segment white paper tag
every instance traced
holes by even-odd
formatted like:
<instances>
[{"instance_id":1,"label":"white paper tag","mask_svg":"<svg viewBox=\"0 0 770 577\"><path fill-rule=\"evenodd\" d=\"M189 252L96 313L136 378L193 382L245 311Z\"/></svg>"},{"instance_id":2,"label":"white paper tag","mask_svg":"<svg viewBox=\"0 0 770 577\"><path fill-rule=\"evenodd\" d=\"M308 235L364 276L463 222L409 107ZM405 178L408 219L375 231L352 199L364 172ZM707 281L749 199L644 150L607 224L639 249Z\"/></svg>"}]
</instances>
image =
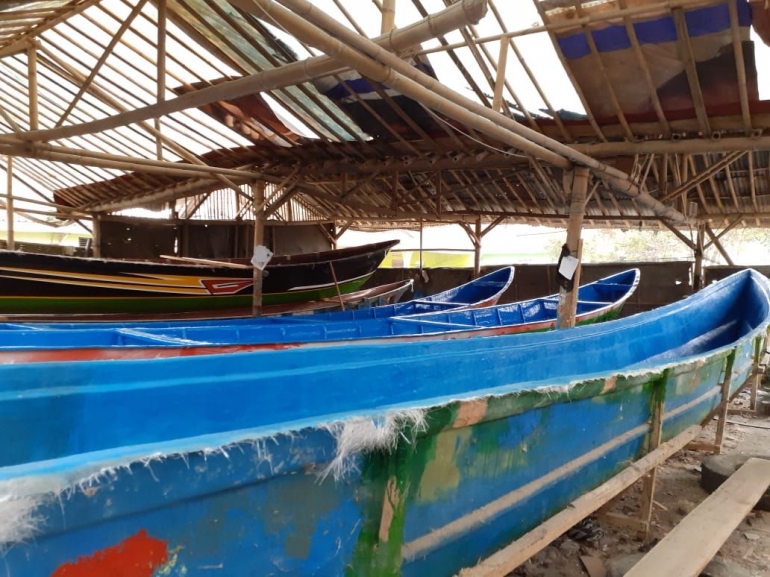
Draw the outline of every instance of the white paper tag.
<instances>
[{"instance_id":1,"label":"white paper tag","mask_svg":"<svg viewBox=\"0 0 770 577\"><path fill-rule=\"evenodd\" d=\"M254 247L254 254L251 260L251 264L256 268L263 271L273 256L273 252L269 250L266 246L260 245Z\"/></svg>"},{"instance_id":2,"label":"white paper tag","mask_svg":"<svg viewBox=\"0 0 770 577\"><path fill-rule=\"evenodd\" d=\"M572 256L568 255L562 258L559 268L558 273L567 279L572 279L577 268L578 264L578 259Z\"/></svg>"}]
</instances>

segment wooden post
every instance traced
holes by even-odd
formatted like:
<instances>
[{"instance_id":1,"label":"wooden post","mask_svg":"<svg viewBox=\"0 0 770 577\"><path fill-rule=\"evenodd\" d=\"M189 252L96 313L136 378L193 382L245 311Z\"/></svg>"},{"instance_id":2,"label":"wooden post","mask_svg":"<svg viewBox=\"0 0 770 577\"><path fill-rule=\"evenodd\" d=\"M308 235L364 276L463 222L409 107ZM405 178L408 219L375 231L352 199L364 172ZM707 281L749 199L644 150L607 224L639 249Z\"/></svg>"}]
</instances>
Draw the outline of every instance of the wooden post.
<instances>
[{"instance_id":1,"label":"wooden post","mask_svg":"<svg viewBox=\"0 0 770 577\"><path fill-rule=\"evenodd\" d=\"M12 188L13 182L13 157L8 156L6 169L7 175L7 198L6 202L7 222L7 250L15 250L14 229L14 213Z\"/></svg>"},{"instance_id":2,"label":"wooden post","mask_svg":"<svg viewBox=\"0 0 770 577\"><path fill-rule=\"evenodd\" d=\"M580 259L579 249L586 199L589 173L586 167L576 167L573 174L572 187L572 195L569 213L566 244L571 256ZM575 273L573 288L569 291L560 288L556 328L569 328L575 325L575 313L577 304L578 284L580 276L580 261Z\"/></svg>"},{"instance_id":3,"label":"wooden post","mask_svg":"<svg viewBox=\"0 0 770 577\"><path fill-rule=\"evenodd\" d=\"M653 384L651 395L650 431L647 446L647 453L654 451L660 445L662 438L662 428L664 411L666 382L669 371L665 371L661 379ZM648 538L653 509L657 470L655 466L645 478L644 476L639 515L644 526L644 539Z\"/></svg>"},{"instance_id":4,"label":"wooden post","mask_svg":"<svg viewBox=\"0 0 770 577\"><path fill-rule=\"evenodd\" d=\"M698 225L696 245L694 250L695 264L694 262L693 285L693 292L697 292L703 288L703 264L704 242L705 232L704 225Z\"/></svg>"},{"instance_id":5,"label":"wooden post","mask_svg":"<svg viewBox=\"0 0 770 577\"><path fill-rule=\"evenodd\" d=\"M419 224L420 225L419 230L419 268L421 275L423 268L423 221L424 220L420 219Z\"/></svg>"},{"instance_id":6,"label":"wooden post","mask_svg":"<svg viewBox=\"0 0 770 577\"><path fill-rule=\"evenodd\" d=\"M264 213L265 181L256 181L252 185L253 204L255 208L260 207L255 213L254 226L254 249L264 244ZM260 316L262 305L262 291L263 271L256 267L253 267L253 299L252 312L253 316Z\"/></svg>"},{"instance_id":7,"label":"wooden post","mask_svg":"<svg viewBox=\"0 0 770 577\"><path fill-rule=\"evenodd\" d=\"M100 228L101 224L100 215L95 213L92 217L92 256L95 258L101 258L101 232Z\"/></svg>"},{"instance_id":8,"label":"wooden post","mask_svg":"<svg viewBox=\"0 0 770 577\"><path fill-rule=\"evenodd\" d=\"M479 216L476 220L475 230L474 249L474 278L478 278L480 274L481 242L481 219Z\"/></svg>"},{"instance_id":9,"label":"wooden post","mask_svg":"<svg viewBox=\"0 0 770 577\"><path fill-rule=\"evenodd\" d=\"M341 310L345 312L345 307L344 302L339 285L334 266L333 262L329 260L329 264L333 280L338 298Z\"/></svg>"},{"instance_id":10,"label":"wooden post","mask_svg":"<svg viewBox=\"0 0 770 577\"><path fill-rule=\"evenodd\" d=\"M732 375L736 352L734 349L729 355L726 363L724 379L721 386L721 400L719 408L715 444L716 452L721 453L728 413L728 409L730 398L730 391L732 380Z\"/></svg>"}]
</instances>

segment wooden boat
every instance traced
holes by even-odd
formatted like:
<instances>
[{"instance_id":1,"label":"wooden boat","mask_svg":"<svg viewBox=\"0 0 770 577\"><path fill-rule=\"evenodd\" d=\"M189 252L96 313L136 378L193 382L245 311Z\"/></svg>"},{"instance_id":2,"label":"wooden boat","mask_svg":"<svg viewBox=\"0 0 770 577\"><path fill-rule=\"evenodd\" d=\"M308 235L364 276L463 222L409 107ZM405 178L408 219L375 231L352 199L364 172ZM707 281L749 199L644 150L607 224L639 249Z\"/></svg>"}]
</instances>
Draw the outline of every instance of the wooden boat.
<instances>
[{"instance_id":1,"label":"wooden boat","mask_svg":"<svg viewBox=\"0 0 770 577\"><path fill-rule=\"evenodd\" d=\"M6 322L0 322L0 329L19 326L19 323L29 323L39 327L60 328L86 328L92 324L99 327L144 326L186 326L192 324L219 324L239 319L244 322L253 322L260 318L253 316L253 310L250 306L245 308L208 311L197 311L135 314L137 313L81 314L62 313L56 314L12 314L0 315ZM332 297L302 302L293 302L263 306L260 313L261 317L288 316L304 316L311 318L315 315L327 315L344 307L345 312L394 304L407 292L413 289L414 280L409 279L366 288Z\"/></svg>"},{"instance_id":2,"label":"wooden boat","mask_svg":"<svg viewBox=\"0 0 770 577\"><path fill-rule=\"evenodd\" d=\"M0 365L0 416L4 430L13 432L0 447L0 541L6 573L28 577L108 573L114 567L135 567L134 575L208 575L214 568L227 575L265 574L322 575L354 574L451 575L529 531L646 454L654 420L661 423L661 441L690 437L720 404L722 391L735 393L755 367L770 323L770 280L748 269L677 303L613 322L559 331L457 341L399 343L387 346L330 347L234 354L224 364L220 356L134 361Z\"/></svg>"},{"instance_id":3,"label":"wooden boat","mask_svg":"<svg viewBox=\"0 0 770 577\"><path fill-rule=\"evenodd\" d=\"M223 354L269 349L329 346L342 343L361 345L379 343L437 340L453 340L546 330L554 327L557 314L558 296L553 296L535 300L484 308L443 311L406 316L352 321L318 322L311 317L261 319L258 324L193 325L178 327L135 327L131 325L103 328L97 325L80 328L76 325L63 329L18 325L8 330L0 330L0 364L83 360L132 359L147 359L208 354ZM633 294L639 281L639 269L631 269L581 287L578 294L576 324L589 324L617 317L628 298Z\"/></svg>"},{"instance_id":4,"label":"wooden boat","mask_svg":"<svg viewBox=\"0 0 770 577\"><path fill-rule=\"evenodd\" d=\"M222 263L218 265L189 264L83 258L7 251L0 251L0 313L75 313L170 312L233 309L251 306L253 288L253 269L247 261ZM389 251L399 241L388 241L359 247L314 253L274 257L266 269L267 274L263 281L263 305L268 305L321 299L356 290L370 277Z\"/></svg>"},{"instance_id":5,"label":"wooden boat","mask_svg":"<svg viewBox=\"0 0 770 577\"><path fill-rule=\"evenodd\" d=\"M507 266L464 284L430 296L403 302L387 303L386 299L394 300L395 294L390 292L384 294L369 288L372 292L358 291L343 296L346 305L344 311L327 312L329 308L335 308L340 302L334 298L308 303L313 309L307 318L316 322L351 320L362 320L419 314L427 312L471 308L477 308L495 305L513 281L515 267ZM6 316L12 323L0 323L0 328L18 328L16 322L35 322L39 327L58 328L99 328L178 327L191 325L189 314L173 316L173 320L167 320L170 315L163 315L162 320L157 316L137 320L133 315L122 322L113 315L101 316L97 322L92 317L81 317L72 322L72 317L68 315L65 322L52 320L50 316L40 316L33 318L21 316ZM305 311L304 304L290 305L275 305L268 308L266 316L291 314L293 322ZM262 319L252 317L250 307L248 312L239 316L232 324L263 324ZM195 322L195 326L231 324L222 322L222 317L218 316L214 318L204 318ZM383 286L397 288L399 297L404 291L401 282ZM414 281L404 281L410 288ZM86 320L94 324L85 325ZM356 306L349 306L348 300ZM269 323L276 322L272 318Z\"/></svg>"}]
</instances>

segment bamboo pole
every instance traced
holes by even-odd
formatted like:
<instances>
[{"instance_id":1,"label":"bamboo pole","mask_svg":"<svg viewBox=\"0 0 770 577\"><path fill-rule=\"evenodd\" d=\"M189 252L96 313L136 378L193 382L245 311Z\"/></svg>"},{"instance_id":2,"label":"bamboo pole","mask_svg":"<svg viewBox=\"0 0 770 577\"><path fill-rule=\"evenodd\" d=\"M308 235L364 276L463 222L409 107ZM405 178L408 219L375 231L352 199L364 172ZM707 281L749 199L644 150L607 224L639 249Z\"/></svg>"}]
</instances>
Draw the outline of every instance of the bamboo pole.
<instances>
[{"instance_id":1,"label":"bamboo pole","mask_svg":"<svg viewBox=\"0 0 770 577\"><path fill-rule=\"evenodd\" d=\"M770 136L759 136L753 137L742 136L738 137L715 139L696 138L673 141L669 140L650 140L639 142L611 142L591 144L574 144L569 146L574 150L595 157L614 156L632 154L672 154L685 153L696 154L756 151L765 151L770 149Z\"/></svg>"},{"instance_id":2,"label":"bamboo pole","mask_svg":"<svg viewBox=\"0 0 770 577\"><path fill-rule=\"evenodd\" d=\"M103 53L94 65L85 80L81 84L77 93L57 122L55 126L58 127L62 126L65 121L85 93L89 88L94 79L107 59L112 53L114 49L120 41L124 33L131 25L146 4L147 0L139 0L108 44Z\"/></svg>"},{"instance_id":3,"label":"bamboo pole","mask_svg":"<svg viewBox=\"0 0 770 577\"><path fill-rule=\"evenodd\" d=\"M385 34L391 32L395 27L395 16L396 0L383 0L382 5L382 11L381 34Z\"/></svg>"},{"instance_id":4,"label":"bamboo pole","mask_svg":"<svg viewBox=\"0 0 770 577\"><path fill-rule=\"evenodd\" d=\"M507 64L507 58L509 47L508 42L501 42L497 65L497 75L494 87L494 91L492 107L497 112L501 111L503 100L503 91L505 84Z\"/></svg>"},{"instance_id":5,"label":"bamboo pole","mask_svg":"<svg viewBox=\"0 0 770 577\"><path fill-rule=\"evenodd\" d=\"M707 223L705 226L705 231L711 240L709 244L713 244L717 249L723 257L728 265L734 266L734 262L720 241L718 236L714 233L711 227Z\"/></svg>"},{"instance_id":6,"label":"bamboo pole","mask_svg":"<svg viewBox=\"0 0 770 577\"><path fill-rule=\"evenodd\" d=\"M689 86L696 114L701 130L705 134L711 134L710 125L698 76L695 62L695 58L691 44L688 29L683 10L679 7L672 10L677 36L677 43L680 55L685 67L685 71Z\"/></svg>"},{"instance_id":7,"label":"bamboo pole","mask_svg":"<svg viewBox=\"0 0 770 577\"><path fill-rule=\"evenodd\" d=\"M581 266L579 250L580 240L584 216L589 174L585 167L577 167L574 172L571 187L572 196L570 205L566 244L570 255L578 259L578 265L572 280L579 281L579 270ZM557 314L556 328L570 328L575 326L575 314L578 292L578 285L573 282L573 288L568 291L560 287Z\"/></svg>"},{"instance_id":8,"label":"bamboo pole","mask_svg":"<svg viewBox=\"0 0 770 577\"><path fill-rule=\"evenodd\" d=\"M695 261L694 262L693 285L693 292L697 292L703 288L703 257L704 249L705 225L699 225L697 230L696 245L694 252Z\"/></svg>"},{"instance_id":9,"label":"bamboo pole","mask_svg":"<svg viewBox=\"0 0 770 577\"><path fill-rule=\"evenodd\" d=\"M508 31L474 39L474 44L484 44L503 40L507 38L514 38L548 32L565 32L571 30L580 30L582 26L590 24L598 24L613 20L637 16L644 16L655 12L666 11L679 7L687 7L704 4L704 0L667 0L662 2L643 4L624 9L604 10L584 16L563 21L534 26L514 31ZM437 47L421 50L415 54L427 55L466 47L467 42L458 42Z\"/></svg>"},{"instance_id":10,"label":"bamboo pole","mask_svg":"<svg viewBox=\"0 0 770 577\"><path fill-rule=\"evenodd\" d=\"M5 146L0 143L0 151L5 154L11 154L15 156L42 160L131 171L188 177L201 176L213 177L217 175L226 176L239 179L261 177L261 173L249 172L242 170L222 168L208 165L201 165L171 162L94 152L50 145L42 145L46 148L37 145L27 146Z\"/></svg>"},{"instance_id":11,"label":"bamboo pole","mask_svg":"<svg viewBox=\"0 0 770 577\"><path fill-rule=\"evenodd\" d=\"M707 169L696 174L689 180L669 193L663 196L660 201L664 203L677 197L695 187L740 158L747 153L744 150L727 154L723 159L707 168ZM688 166L687 161L684 166Z\"/></svg>"},{"instance_id":12,"label":"bamboo pole","mask_svg":"<svg viewBox=\"0 0 770 577\"><path fill-rule=\"evenodd\" d=\"M482 240L481 221L481 217L477 217L475 225L474 258L474 278L478 278L480 275L480 264L481 256Z\"/></svg>"},{"instance_id":13,"label":"bamboo pole","mask_svg":"<svg viewBox=\"0 0 770 577\"><path fill-rule=\"evenodd\" d=\"M424 223L422 219L420 219L419 224L419 269L421 276L423 269L423 247L424 245L423 240L423 235Z\"/></svg>"},{"instance_id":14,"label":"bamboo pole","mask_svg":"<svg viewBox=\"0 0 770 577\"><path fill-rule=\"evenodd\" d=\"M167 4L167 0L159 0L157 4L158 15L157 48L158 58L156 70L157 80L157 88L156 101L159 103L165 101L166 83L166 32ZM157 135L156 140L156 153L158 161L163 159L163 142L161 137ZM154 123L155 130L160 134L162 129L160 117L156 117ZM240 198L237 194L235 198Z\"/></svg>"},{"instance_id":15,"label":"bamboo pole","mask_svg":"<svg viewBox=\"0 0 770 577\"><path fill-rule=\"evenodd\" d=\"M26 141L47 141L100 132L220 101L301 83L315 78L345 71L349 67L339 64L327 56L318 56L206 88L144 107L135 109L94 121L49 130L31 131L23 134L21 138ZM446 33L472 22L478 22L484 14L486 0L462 0L442 11L431 15L405 28L395 30L375 40L386 50L399 52L429 39ZM251 6L243 0L233 0L233 4Z\"/></svg>"},{"instance_id":16,"label":"bamboo pole","mask_svg":"<svg viewBox=\"0 0 770 577\"><path fill-rule=\"evenodd\" d=\"M262 295L263 271L254 265L253 270L253 294L252 315L256 317L261 316L262 306ZM255 211L254 218L254 251L258 247L264 245L264 208ZM252 189L253 203L255 207L264 205L265 193L265 181L257 181L252 184Z\"/></svg>"},{"instance_id":17,"label":"bamboo pole","mask_svg":"<svg viewBox=\"0 0 770 577\"><path fill-rule=\"evenodd\" d=\"M738 86L742 117L745 129L748 134L751 130L751 115L748 97L746 71L743 48L743 44L741 38L740 26L738 14L737 0L728 0L729 14L731 25L731 32L736 64L737 82Z\"/></svg>"},{"instance_id":18,"label":"bamboo pole","mask_svg":"<svg viewBox=\"0 0 770 577\"><path fill-rule=\"evenodd\" d=\"M30 130L37 130L39 127L38 89L37 62L37 48L34 43L29 46L27 53L28 57L28 79L29 101L29 126Z\"/></svg>"},{"instance_id":19,"label":"bamboo pole","mask_svg":"<svg viewBox=\"0 0 770 577\"><path fill-rule=\"evenodd\" d=\"M7 184L6 214L7 222L7 250L15 250L14 227L14 216L13 193L13 157L8 155L6 168Z\"/></svg>"},{"instance_id":20,"label":"bamboo pole","mask_svg":"<svg viewBox=\"0 0 770 577\"><path fill-rule=\"evenodd\" d=\"M101 2L101 0L86 0L79 5L72 7L67 7L65 12L60 16L44 22L39 25L34 27L11 43L0 49L0 59L26 50L31 38L40 36L44 32L53 28L76 15Z\"/></svg>"},{"instance_id":21,"label":"bamboo pole","mask_svg":"<svg viewBox=\"0 0 770 577\"><path fill-rule=\"evenodd\" d=\"M633 198L663 218L682 223L689 222L689 218L672 208L665 206L628 179L627 174L574 151L567 146L528 128L509 118L462 96L386 51L341 25L305 0L278 0L291 10L283 9L271 0L250 0L262 9L268 18L274 19L294 34L313 41L314 46L346 64L351 64L363 74L420 101L424 105L453 118L490 136L562 168L568 168L570 161L589 167L615 190ZM343 42L343 41L382 63L377 65ZM306 22L303 18L325 29L325 33ZM478 115L489 121L485 123Z\"/></svg>"},{"instance_id":22,"label":"bamboo pole","mask_svg":"<svg viewBox=\"0 0 770 577\"><path fill-rule=\"evenodd\" d=\"M344 301L342 296L333 261L328 262L330 268L334 284L339 302L341 310L345 312L345 306Z\"/></svg>"}]
</instances>

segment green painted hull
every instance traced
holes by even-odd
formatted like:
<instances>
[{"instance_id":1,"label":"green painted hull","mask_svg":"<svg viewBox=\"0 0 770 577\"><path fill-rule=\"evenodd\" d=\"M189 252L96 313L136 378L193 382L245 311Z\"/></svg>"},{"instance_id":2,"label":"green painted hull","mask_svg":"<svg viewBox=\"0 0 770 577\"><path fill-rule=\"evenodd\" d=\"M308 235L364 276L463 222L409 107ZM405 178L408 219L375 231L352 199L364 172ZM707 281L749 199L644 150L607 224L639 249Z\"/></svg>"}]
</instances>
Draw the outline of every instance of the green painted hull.
<instances>
[{"instance_id":1,"label":"green painted hull","mask_svg":"<svg viewBox=\"0 0 770 577\"><path fill-rule=\"evenodd\" d=\"M170 313L197 311L221 311L251 308L253 301L253 294L240 295L189 297L185 296L153 297L144 296L138 297L125 296L114 297L0 297L0 311L11 311L15 314L55 314ZM328 288L296 291L285 293L263 293L263 306L302 302L337 297L337 290L333 287ZM370 277L363 278L339 284L340 294L346 294L359 289Z\"/></svg>"}]
</instances>

